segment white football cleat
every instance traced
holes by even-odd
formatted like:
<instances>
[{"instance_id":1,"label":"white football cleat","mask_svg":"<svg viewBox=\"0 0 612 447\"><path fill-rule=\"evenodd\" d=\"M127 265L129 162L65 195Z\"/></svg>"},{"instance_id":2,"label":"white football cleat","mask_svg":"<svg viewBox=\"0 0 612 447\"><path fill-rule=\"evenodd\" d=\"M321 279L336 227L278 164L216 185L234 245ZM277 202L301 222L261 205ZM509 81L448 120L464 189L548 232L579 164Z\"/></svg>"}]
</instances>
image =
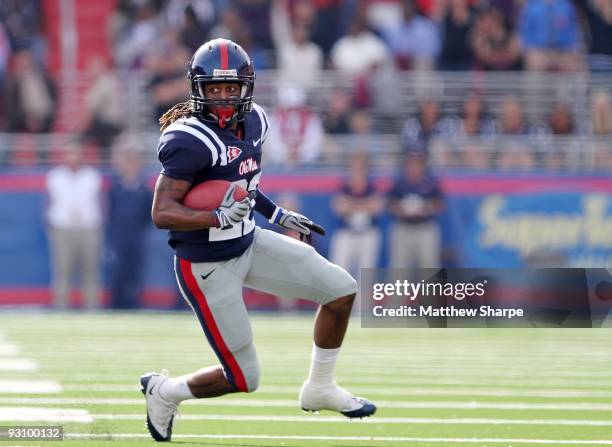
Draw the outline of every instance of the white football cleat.
<instances>
[{"instance_id":1,"label":"white football cleat","mask_svg":"<svg viewBox=\"0 0 612 447\"><path fill-rule=\"evenodd\" d=\"M173 420L177 410L178 405L165 399L160 395L159 390L162 384L168 379L168 375L167 371L162 371L162 374L156 373L148 373L140 377L141 390L145 397L147 406L147 427L151 435L156 441L163 442L171 441Z\"/></svg>"},{"instance_id":2,"label":"white football cleat","mask_svg":"<svg viewBox=\"0 0 612 447\"><path fill-rule=\"evenodd\" d=\"M356 397L334 383L323 387L311 385L307 380L303 385L300 392L300 405L303 410L315 412L321 410L329 410L338 412L349 418L360 418L367 417L375 413L376 406L364 398Z\"/></svg>"}]
</instances>

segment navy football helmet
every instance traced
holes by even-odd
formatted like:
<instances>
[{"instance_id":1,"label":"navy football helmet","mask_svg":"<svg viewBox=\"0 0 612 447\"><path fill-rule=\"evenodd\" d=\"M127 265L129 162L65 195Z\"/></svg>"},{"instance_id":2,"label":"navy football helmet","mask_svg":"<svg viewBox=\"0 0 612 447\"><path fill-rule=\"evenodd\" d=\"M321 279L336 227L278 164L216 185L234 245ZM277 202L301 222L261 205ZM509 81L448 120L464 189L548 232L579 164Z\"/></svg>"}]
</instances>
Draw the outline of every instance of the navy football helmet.
<instances>
[{"instance_id":1,"label":"navy football helmet","mask_svg":"<svg viewBox=\"0 0 612 447\"><path fill-rule=\"evenodd\" d=\"M252 61L242 47L230 40L224 39L215 39L205 43L198 48L189 63L187 75L190 85L190 102L193 112L205 121L214 122L223 128L237 121L243 120L246 113L252 109L255 75ZM205 95L205 84L219 82L235 82L241 84L240 97L235 97L225 100L208 99Z\"/></svg>"}]
</instances>

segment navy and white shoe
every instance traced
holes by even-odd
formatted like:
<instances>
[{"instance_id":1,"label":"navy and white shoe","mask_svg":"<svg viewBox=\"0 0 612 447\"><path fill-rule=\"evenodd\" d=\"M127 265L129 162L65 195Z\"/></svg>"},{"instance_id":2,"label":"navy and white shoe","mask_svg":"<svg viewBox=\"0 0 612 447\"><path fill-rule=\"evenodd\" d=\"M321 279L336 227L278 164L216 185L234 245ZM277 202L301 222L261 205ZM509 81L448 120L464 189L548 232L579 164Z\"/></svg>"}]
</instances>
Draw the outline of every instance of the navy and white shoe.
<instances>
[{"instance_id":1,"label":"navy and white shoe","mask_svg":"<svg viewBox=\"0 0 612 447\"><path fill-rule=\"evenodd\" d=\"M334 383L328 386L323 387L312 385L307 381L302 387L300 393L300 402L301 408L305 411L316 412L322 410L329 410L338 412L349 418L361 418L373 415L376 411L376 406L366 399L354 396L350 393Z\"/></svg>"},{"instance_id":2,"label":"navy and white shoe","mask_svg":"<svg viewBox=\"0 0 612 447\"><path fill-rule=\"evenodd\" d=\"M176 404L165 399L160 395L159 390L161 386L168 378L167 371L162 371L162 374L158 373L148 373L140 377L141 390L145 397L147 406L147 428L151 435L156 441L163 442L170 442L172 435L172 428L174 417L177 412L177 404Z\"/></svg>"}]
</instances>

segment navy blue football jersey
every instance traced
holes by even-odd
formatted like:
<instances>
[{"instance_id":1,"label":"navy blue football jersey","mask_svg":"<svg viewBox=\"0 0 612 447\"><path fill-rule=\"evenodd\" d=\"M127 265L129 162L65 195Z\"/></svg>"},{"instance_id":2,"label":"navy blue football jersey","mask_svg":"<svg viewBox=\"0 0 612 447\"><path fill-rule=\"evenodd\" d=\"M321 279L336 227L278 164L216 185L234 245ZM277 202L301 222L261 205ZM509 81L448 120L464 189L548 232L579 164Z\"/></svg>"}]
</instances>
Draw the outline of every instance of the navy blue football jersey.
<instances>
[{"instance_id":1,"label":"navy blue football jersey","mask_svg":"<svg viewBox=\"0 0 612 447\"><path fill-rule=\"evenodd\" d=\"M244 116L244 138L240 140L230 128L221 129L218 125L204 122L195 117L182 118L169 125L162 133L158 148L158 157L163 167L161 173L169 177L190 182L192 187L209 180L224 180L238 184L247 191L256 191L261 174L261 149L269 128L267 117L260 106L253 104L253 110ZM209 262L229 259L242 255L253 241L255 224L253 212L240 223L227 230L216 228L189 231L169 231L169 243L178 256L192 262Z\"/></svg>"}]
</instances>

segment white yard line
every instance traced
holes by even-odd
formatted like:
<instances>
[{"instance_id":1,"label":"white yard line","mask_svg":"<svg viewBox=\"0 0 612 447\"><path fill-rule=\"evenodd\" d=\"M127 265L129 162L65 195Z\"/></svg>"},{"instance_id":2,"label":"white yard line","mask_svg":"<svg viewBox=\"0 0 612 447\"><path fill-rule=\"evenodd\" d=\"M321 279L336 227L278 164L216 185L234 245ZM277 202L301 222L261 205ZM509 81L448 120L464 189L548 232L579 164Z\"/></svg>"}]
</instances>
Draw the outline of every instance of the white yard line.
<instances>
[{"instance_id":1,"label":"white yard line","mask_svg":"<svg viewBox=\"0 0 612 447\"><path fill-rule=\"evenodd\" d=\"M612 404L604 403L582 403L568 402L546 403L514 402L483 402L471 401L467 402L451 401L377 401L378 406L382 408L427 409L474 409L531 410L557 410L580 411L612 411ZM140 398L28 398L20 398L0 397L0 404L13 404L98 405L144 405L144 399ZM297 399L293 400L244 398L219 398L213 399L187 400L183 404L189 405L219 406L230 407L237 406L242 407L294 407L298 405Z\"/></svg>"},{"instance_id":2,"label":"white yard line","mask_svg":"<svg viewBox=\"0 0 612 447\"><path fill-rule=\"evenodd\" d=\"M224 434L215 435L207 434L184 434L173 436L173 439L250 439L273 440L295 440L318 441L397 442L443 443L472 443L476 444L497 443L512 445L513 443L524 444L567 445L612 445L612 440L566 440L544 439L502 438L437 438L415 437L378 437L356 436L323 436L275 435L256 435ZM150 438L149 434L139 433L115 433L111 434L67 433L65 438L90 439L103 438L107 439L118 438Z\"/></svg>"},{"instance_id":3,"label":"white yard line","mask_svg":"<svg viewBox=\"0 0 612 447\"><path fill-rule=\"evenodd\" d=\"M446 386L483 387L517 389L525 389L530 387L540 389L544 388L573 389L593 391L605 390L612 391L612 384L609 380L605 382L590 380L592 381L554 381L543 378L537 381L532 380L532 377L519 379L507 379L501 376L493 377L489 380L477 378L470 380L459 377L452 378L435 376L430 375L422 378L409 376L409 379L400 384L396 379L382 380L374 375L365 377L347 376L339 375L338 382L357 384L361 387L369 387L370 383L376 386L380 386L381 382L397 387L427 386ZM99 375L71 373L69 382L74 383L97 384L101 383L112 384L122 384L136 383L141 371L137 374L119 374L105 373L103 376ZM266 381L270 383L283 384L283 386L295 386L299 389L303 382L303 374L298 377L273 377L266 373ZM182 366L181 370L186 369Z\"/></svg>"},{"instance_id":4,"label":"white yard line","mask_svg":"<svg viewBox=\"0 0 612 447\"><path fill-rule=\"evenodd\" d=\"M50 408L28 407L0 407L0 421L7 422L60 422L65 423L69 422L86 423L92 423L94 420L86 410L78 409Z\"/></svg>"},{"instance_id":5,"label":"white yard line","mask_svg":"<svg viewBox=\"0 0 612 447\"><path fill-rule=\"evenodd\" d=\"M38 364L35 360L23 358L3 358L0 364L0 371L38 371Z\"/></svg>"},{"instance_id":6,"label":"white yard line","mask_svg":"<svg viewBox=\"0 0 612 447\"><path fill-rule=\"evenodd\" d=\"M605 391L570 389L530 390L513 388L507 389L503 387L495 388L465 388L423 387L419 388L413 387L369 387L355 386L350 389L357 394L369 394L399 396L456 396L525 397L564 398L612 398L612 391ZM116 392L130 392L139 390L139 384L92 384L88 385L80 384L71 384L63 387L68 391L93 391ZM258 388L258 393L297 394L299 386L265 385Z\"/></svg>"},{"instance_id":7,"label":"white yard line","mask_svg":"<svg viewBox=\"0 0 612 447\"><path fill-rule=\"evenodd\" d=\"M5 343L0 341L0 356L13 356L18 355L20 350L18 346L12 343Z\"/></svg>"},{"instance_id":8,"label":"white yard line","mask_svg":"<svg viewBox=\"0 0 612 447\"><path fill-rule=\"evenodd\" d=\"M62 388L58 382L52 381L15 380L0 380L0 393L31 394L45 394L58 393L62 392Z\"/></svg>"},{"instance_id":9,"label":"white yard line","mask_svg":"<svg viewBox=\"0 0 612 447\"><path fill-rule=\"evenodd\" d=\"M542 425L565 426L612 426L612 420L578 420L556 419L507 419L485 418L418 418L396 417L374 417L360 420L356 423L375 424L419 424L454 425ZM348 418L339 416L322 416L318 415L300 416L249 415L181 415L180 420L240 421L267 422L327 423L346 423ZM140 420L144 419L144 414L92 414L93 419L108 420Z\"/></svg>"}]
</instances>

